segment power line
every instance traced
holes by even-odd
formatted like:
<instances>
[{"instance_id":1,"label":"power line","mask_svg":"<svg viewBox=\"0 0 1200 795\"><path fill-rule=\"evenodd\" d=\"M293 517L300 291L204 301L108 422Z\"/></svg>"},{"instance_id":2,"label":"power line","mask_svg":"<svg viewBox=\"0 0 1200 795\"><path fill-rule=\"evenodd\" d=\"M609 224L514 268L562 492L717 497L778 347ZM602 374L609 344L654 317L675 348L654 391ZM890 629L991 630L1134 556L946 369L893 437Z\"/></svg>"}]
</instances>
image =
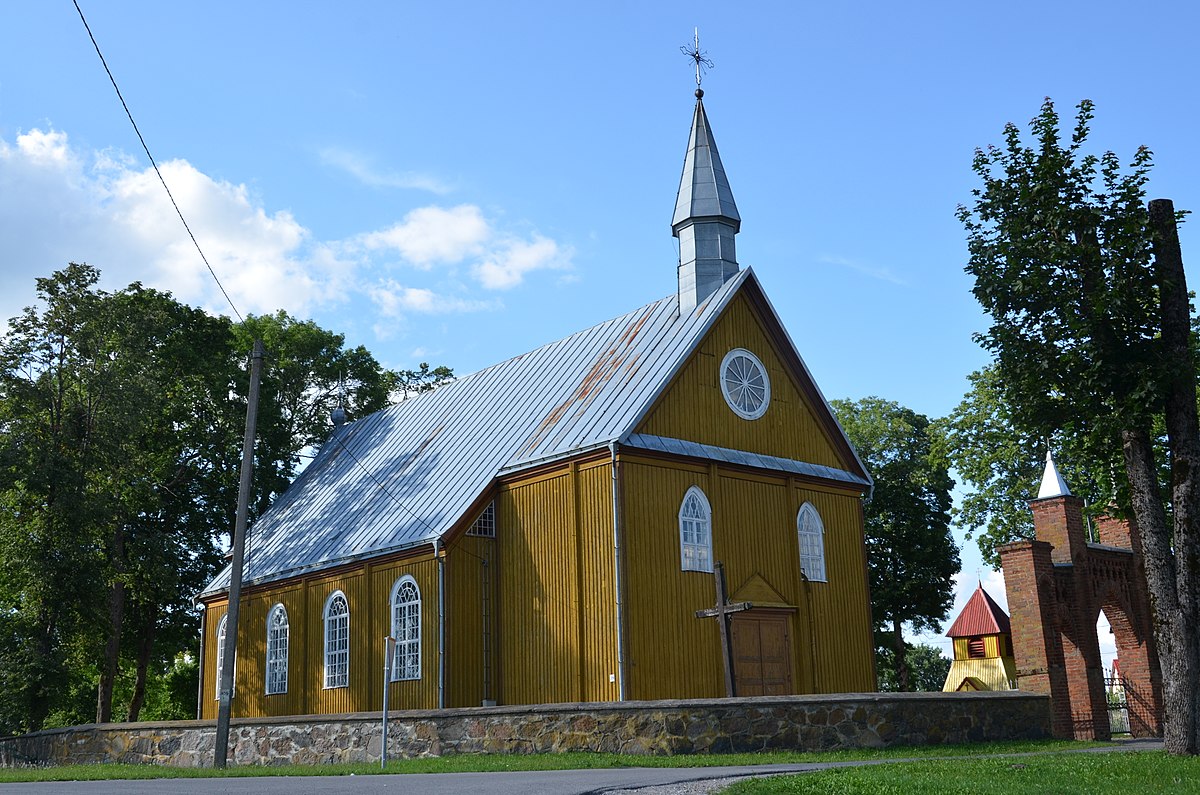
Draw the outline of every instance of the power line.
<instances>
[{"instance_id":1,"label":"power line","mask_svg":"<svg viewBox=\"0 0 1200 795\"><path fill-rule=\"evenodd\" d=\"M78 1L73 0L74 5L126 114L152 166L184 227L205 265L240 322L244 319L221 282L205 255L168 186L135 121L127 104L91 30Z\"/></svg>"}]
</instances>

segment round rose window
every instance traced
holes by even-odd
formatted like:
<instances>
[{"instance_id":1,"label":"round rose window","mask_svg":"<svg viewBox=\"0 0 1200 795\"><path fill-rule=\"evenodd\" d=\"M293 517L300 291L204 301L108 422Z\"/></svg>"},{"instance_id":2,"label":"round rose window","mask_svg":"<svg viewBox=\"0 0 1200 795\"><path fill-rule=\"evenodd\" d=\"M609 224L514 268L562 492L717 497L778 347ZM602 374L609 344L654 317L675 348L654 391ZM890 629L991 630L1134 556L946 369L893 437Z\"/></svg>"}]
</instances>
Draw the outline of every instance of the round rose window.
<instances>
[{"instance_id":1,"label":"round rose window","mask_svg":"<svg viewBox=\"0 0 1200 795\"><path fill-rule=\"evenodd\" d=\"M729 407L740 417L751 420L761 417L765 412L770 400L770 384L766 369L760 360L748 350L737 348L728 352L722 361L720 369L720 380L722 393Z\"/></svg>"}]
</instances>

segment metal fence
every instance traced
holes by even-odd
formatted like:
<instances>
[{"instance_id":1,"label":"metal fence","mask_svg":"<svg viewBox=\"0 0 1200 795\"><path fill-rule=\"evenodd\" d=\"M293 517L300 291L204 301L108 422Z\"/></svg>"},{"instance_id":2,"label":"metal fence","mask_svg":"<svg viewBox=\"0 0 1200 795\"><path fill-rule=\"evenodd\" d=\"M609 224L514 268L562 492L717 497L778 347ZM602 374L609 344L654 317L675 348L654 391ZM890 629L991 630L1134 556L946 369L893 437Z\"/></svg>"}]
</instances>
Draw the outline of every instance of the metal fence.
<instances>
[{"instance_id":1,"label":"metal fence","mask_svg":"<svg viewBox=\"0 0 1200 795\"><path fill-rule=\"evenodd\" d=\"M1112 734L1130 734L1130 724L1125 683L1122 678L1109 676L1105 678L1105 686L1109 718L1110 730Z\"/></svg>"}]
</instances>

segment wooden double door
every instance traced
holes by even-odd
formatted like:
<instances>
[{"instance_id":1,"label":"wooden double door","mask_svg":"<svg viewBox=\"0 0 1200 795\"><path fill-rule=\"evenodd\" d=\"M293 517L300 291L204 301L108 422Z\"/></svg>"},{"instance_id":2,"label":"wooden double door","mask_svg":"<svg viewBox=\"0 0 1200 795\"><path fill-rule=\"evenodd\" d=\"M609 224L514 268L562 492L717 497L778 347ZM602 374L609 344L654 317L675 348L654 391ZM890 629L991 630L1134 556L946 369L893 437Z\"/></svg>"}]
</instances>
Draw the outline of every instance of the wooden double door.
<instances>
[{"instance_id":1,"label":"wooden double door","mask_svg":"<svg viewBox=\"0 0 1200 795\"><path fill-rule=\"evenodd\" d=\"M732 619L731 626L736 691L738 696L773 695L794 694L792 640L791 635L792 611L756 608L739 614Z\"/></svg>"}]
</instances>

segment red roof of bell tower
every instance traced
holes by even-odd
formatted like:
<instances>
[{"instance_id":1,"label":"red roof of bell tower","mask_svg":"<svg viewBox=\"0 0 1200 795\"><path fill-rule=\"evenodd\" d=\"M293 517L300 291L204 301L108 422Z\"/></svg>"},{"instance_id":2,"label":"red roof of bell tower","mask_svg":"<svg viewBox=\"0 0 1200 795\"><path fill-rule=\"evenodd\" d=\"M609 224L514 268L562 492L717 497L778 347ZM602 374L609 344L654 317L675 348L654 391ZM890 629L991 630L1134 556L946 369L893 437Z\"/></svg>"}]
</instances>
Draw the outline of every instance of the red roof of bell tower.
<instances>
[{"instance_id":1,"label":"red roof of bell tower","mask_svg":"<svg viewBox=\"0 0 1200 795\"><path fill-rule=\"evenodd\" d=\"M1012 634L1009 616L987 593L980 583L956 619L945 634L952 638L996 634Z\"/></svg>"}]
</instances>

